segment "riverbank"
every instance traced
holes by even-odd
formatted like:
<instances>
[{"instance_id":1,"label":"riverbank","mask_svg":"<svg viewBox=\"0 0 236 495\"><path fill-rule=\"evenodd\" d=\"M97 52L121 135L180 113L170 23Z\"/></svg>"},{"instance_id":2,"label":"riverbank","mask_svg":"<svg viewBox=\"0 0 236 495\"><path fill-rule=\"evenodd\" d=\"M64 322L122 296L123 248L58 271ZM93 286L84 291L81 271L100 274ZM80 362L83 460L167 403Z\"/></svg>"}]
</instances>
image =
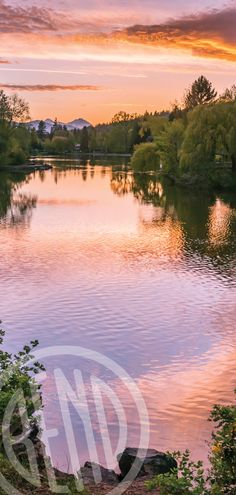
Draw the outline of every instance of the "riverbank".
<instances>
[{"instance_id":1,"label":"riverbank","mask_svg":"<svg viewBox=\"0 0 236 495\"><path fill-rule=\"evenodd\" d=\"M64 487L72 494L80 492L85 494L98 495L105 495L114 490L119 494L126 493L129 495L146 494L148 490L148 483L156 476L162 474L170 474L172 469L177 469L177 463L171 456L151 449L141 451L133 448L127 448L122 453L117 456L120 470L118 474L114 471L92 462L86 462L84 466L78 472L77 476L63 472L52 466L51 459L46 455L45 446L39 438L31 439L34 455L34 460L37 464L38 475L34 478L30 475L24 478L19 473L19 466L23 465L29 470L29 462L28 453L23 445L15 445L14 450L18 465L18 470L7 458L0 454L0 470L2 477L0 480L0 495L2 495L1 486L3 488L5 480L14 484L14 488L20 489L22 494L27 495L32 494L37 495L41 494L48 495L56 493ZM36 487L32 490L32 485Z\"/></svg>"}]
</instances>

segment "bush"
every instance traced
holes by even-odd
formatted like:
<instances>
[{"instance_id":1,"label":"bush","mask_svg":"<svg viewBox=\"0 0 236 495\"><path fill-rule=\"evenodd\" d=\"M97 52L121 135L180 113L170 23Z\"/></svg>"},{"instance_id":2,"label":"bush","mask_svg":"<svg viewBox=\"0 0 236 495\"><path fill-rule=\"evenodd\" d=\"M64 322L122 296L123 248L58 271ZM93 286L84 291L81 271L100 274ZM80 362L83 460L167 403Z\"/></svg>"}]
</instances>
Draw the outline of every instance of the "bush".
<instances>
[{"instance_id":1,"label":"bush","mask_svg":"<svg viewBox=\"0 0 236 495\"><path fill-rule=\"evenodd\" d=\"M236 495L236 405L224 406L215 405L210 416L210 421L215 422L215 429L212 435L212 440L211 453L209 457L211 467L208 473L204 472L202 461L195 462L191 462L189 450L182 454L179 451L172 454L178 462L178 468L166 474L157 476L147 483L147 487L150 491L159 487L160 495Z\"/></svg>"},{"instance_id":2,"label":"bush","mask_svg":"<svg viewBox=\"0 0 236 495\"><path fill-rule=\"evenodd\" d=\"M15 392L22 390L24 397L25 404L29 421L29 434L34 431L38 434L38 419L35 415L34 393L37 399L38 411L41 407L41 402L40 387L33 376L45 368L40 363L36 362L29 364L33 357L31 353L34 348L38 345L38 341L32 341L29 346L27 345L17 354L13 355L5 351L0 350L0 424L1 428L0 435L0 452L4 453L3 440L3 430L2 426L6 409ZM13 415L11 425L11 433L14 435L20 433L22 429L21 417L17 407ZM0 345L2 345L5 332L0 329Z\"/></svg>"},{"instance_id":3,"label":"bush","mask_svg":"<svg viewBox=\"0 0 236 495\"><path fill-rule=\"evenodd\" d=\"M207 484L204 475L203 463L199 461L195 463L190 460L190 453L187 449L182 455L181 452L175 452L171 455L175 458L178 463L178 469L173 469L171 473L163 474L157 476L146 484L149 490L157 488L160 490L160 495L208 495Z\"/></svg>"},{"instance_id":4,"label":"bush","mask_svg":"<svg viewBox=\"0 0 236 495\"><path fill-rule=\"evenodd\" d=\"M213 485L214 493L218 493L230 495L236 495L236 406L223 406L215 405L209 419L216 424L216 429L212 436L213 438L212 451L210 457L211 467L211 477Z\"/></svg>"}]
</instances>

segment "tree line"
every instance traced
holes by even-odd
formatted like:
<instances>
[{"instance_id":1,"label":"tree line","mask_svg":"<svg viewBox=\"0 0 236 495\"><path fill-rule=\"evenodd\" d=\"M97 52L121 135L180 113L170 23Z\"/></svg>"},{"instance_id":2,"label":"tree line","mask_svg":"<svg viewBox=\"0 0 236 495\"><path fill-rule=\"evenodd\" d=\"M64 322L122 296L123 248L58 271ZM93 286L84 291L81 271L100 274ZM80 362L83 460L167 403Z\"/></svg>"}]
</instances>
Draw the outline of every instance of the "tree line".
<instances>
[{"instance_id":1,"label":"tree line","mask_svg":"<svg viewBox=\"0 0 236 495\"><path fill-rule=\"evenodd\" d=\"M218 96L210 81L201 75L185 93L182 105L175 103L167 119L157 116L150 116L146 123L151 131L152 142L141 144L135 148L131 163L136 170L162 170L178 180L193 183L201 181L205 183L211 183L217 186L231 186L235 181L231 174L236 172L236 86L225 90L223 94Z\"/></svg>"},{"instance_id":2,"label":"tree line","mask_svg":"<svg viewBox=\"0 0 236 495\"><path fill-rule=\"evenodd\" d=\"M231 169L236 172L236 86L225 90L223 94L218 95L216 90L207 78L201 76L185 91L182 103L175 102L170 110L139 115L122 112L117 113L110 122L77 130L70 131L64 126L60 125L56 118L50 134L46 132L45 122L41 120L37 130L28 128L26 123L29 118L29 105L17 95L9 96L0 90L0 166L22 163L32 154L42 153L59 154L76 152L96 154L97 153L115 153L132 155L131 163L135 170L154 170L161 169L175 177L180 178L184 177L191 181L195 178L210 176L217 184L218 178L221 182L222 170ZM228 178L222 180L227 182Z\"/></svg>"}]
</instances>

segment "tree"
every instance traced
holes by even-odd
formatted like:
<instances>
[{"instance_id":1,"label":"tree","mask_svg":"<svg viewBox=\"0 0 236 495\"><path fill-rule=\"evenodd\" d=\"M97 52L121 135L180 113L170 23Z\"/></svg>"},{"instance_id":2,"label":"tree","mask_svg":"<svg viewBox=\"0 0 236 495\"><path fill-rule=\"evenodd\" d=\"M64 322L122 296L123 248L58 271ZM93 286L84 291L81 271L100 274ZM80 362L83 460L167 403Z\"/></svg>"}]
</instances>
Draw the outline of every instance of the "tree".
<instances>
[{"instance_id":1,"label":"tree","mask_svg":"<svg viewBox=\"0 0 236 495\"><path fill-rule=\"evenodd\" d=\"M214 101L217 95L216 91L213 87L211 82L204 76L200 76L197 80L194 81L192 85L186 93L184 97L184 103L186 110L190 110L198 106L210 103Z\"/></svg>"},{"instance_id":2,"label":"tree","mask_svg":"<svg viewBox=\"0 0 236 495\"><path fill-rule=\"evenodd\" d=\"M137 171L149 171L158 170L160 167L160 157L155 144L153 143L142 143L136 147L135 151L132 157L131 162L132 167Z\"/></svg>"},{"instance_id":3,"label":"tree","mask_svg":"<svg viewBox=\"0 0 236 495\"><path fill-rule=\"evenodd\" d=\"M72 135L71 137L59 136L55 135L50 141L50 139L46 139L44 143L45 148L47 152L55 154L61 154L65 153L70 152L74 149L74 141Z\"/></svg>"},{"instance_id":4,"label":"tree","mask_svg":"<svg viewBox=\"0 0 236 495\"><path fill-rule=\"evenodd\" d=\"M29 106L27 102L16 94L10 97L8 96L1 89L0 94L0 120L5 121L10 123L14 121L15 122L24 122L30 118L29 111Z\"/></svg>"},{"instance_id":5,"label":"tree","mask_svg":"<svg viewBox=\"0 0 236 495\"><path fill-rule=\"evenodd\" d=\"M169 121L172 122L175 120L182 118L184 115L184 111L179 104L178 101L174 101L176 102L172 105L172 109L169 115Z\"/></svg>"},{"instance_id":6,"label":"tree","mask_svg":"<svg viewBox=\"0 0 236 495\"><path fill-rule=\"evenodd\" d=\"M53 125L51 129L51 135L53 136L55 132L59 129L58 120L59 119L55 118L54 121Z\"/></svg>"},{"instance_id":7,"label":"tree","mask_svg":"<svg viewBox=\"0 0 236 495\"><path fill-rule=\"evenodd\" d=\"M87 127L84 127L81 132L81 144L80 142L81 148L81 152L86 153L89 151L89 140Z\"/></svg>"},{"instance_id":8,"label":"tree","mask_svg":"<svg viewBox=\"0 0 236 495\"><path fill-rule=\"evenodd\" d=\"M115 114L112 120L112 124L116 124L119 125L120 129L121 129L123 134L123 137L122 142L123 140L122 152L126 153L128 150L128 131L130 123L130 121L134 119L134 116L131 115L123 111L118 112L120 113Z\"/></svg>"},{"instance_id":9,"label":"tree","mask_svg":"<svg viewBox=\"0 0 236 495\"><path fill-rule=\"evenodd\" d=\"M128 144L130 151L133 151L135 145L140 144L141 140L140 131L140 124L138 120L134 120L133 124L128 134Z\"/></svg>"},{"instance_id":10,"label":"tree","mask_svg":"<svg viewBox=\"0 0 236 495\"><path fill-rule=\"evenodd\" d=\"M9 99L2 89L1 91L0 89L0 121L9 121L11 118L11 111Z\"/></svg>"},{"instance_id":11,"label":"tree","mask_svg":"<svg viewBox=\"0 0 236 495\"><path fill-rule=\"evenodd\" d=\"M227 88L222 95L220 95L219 101L222 102L232 102L236 101L236 85L234 85L230 88Z\"/></svg>"},{"instance_id":12,"label":"tree","mask_svg":"<svg viewBox=\"0 0 236 495\"><path fill-rule=\"evenodd\" d=\"M123 111L121 111L114 115L114 117L112 119L112 123L128 122L129 121L135 118L131 115Z\"/></svg>"},{"instance_id":13,"label":"tree","mask_svg":"<svg viewBox=\"0 0 236 495\"><path fill-rule=\"evenodd\" d=\"M175 120L172 122L167 124L164 129L156 139L157 147L160 154L161 160L165 171L173 172L177 175L179 173L179 169L180 157L181 149L184 137L185 128L182 120Z\"/></svg>"},{"instance_id":14,"label":"tree","mask_svg":"<svg viewBox=\"0 0 236 495\"><path fill-rule=\"evenodd\" d=\"M208 172L213 165L215 160L217 139L216 134L216 117L212 107L206 106L199 106L190 113L188 115L188 125L185 133L180 155L180 163L181 173L189 172L190 174L199 176L204 175Z\"/></svg>"},{"instance_id":15,"label":"tree","mask_svg":"<svg viewBox=\"0 0 236 495\"><path fill-rule=\"evenodd\" d=\"M27 102L15 94L12 96L7 96L1 89L0 94L0 166L23 163L28 155L30 146L30 131L20 124L29 118L29 106Z\"/></svg>"},{"instance_id":16,"label":"tree","mask_svg":"<svg viewBox=\"0 0 236 495\"><path fill-rule=\"evenodd\" d=\"M24 122L30 119L29 106L29 105L25 100L21 98L16 94L13 95L13 96L9 98L10 107L11 111L11 120L13 120L16 122Z\"/></svg>"},{"instance_id":17,"label":"tree","mask_svg":"<svg viewBox=\"0 0 236 495\"><path fill-rule=\"evenodd\" d=\"M42 119L39 123L37 133L38 137L43 140L45 138L46 132L46 125L44 121Z\"/></svg>"}]
</instances>

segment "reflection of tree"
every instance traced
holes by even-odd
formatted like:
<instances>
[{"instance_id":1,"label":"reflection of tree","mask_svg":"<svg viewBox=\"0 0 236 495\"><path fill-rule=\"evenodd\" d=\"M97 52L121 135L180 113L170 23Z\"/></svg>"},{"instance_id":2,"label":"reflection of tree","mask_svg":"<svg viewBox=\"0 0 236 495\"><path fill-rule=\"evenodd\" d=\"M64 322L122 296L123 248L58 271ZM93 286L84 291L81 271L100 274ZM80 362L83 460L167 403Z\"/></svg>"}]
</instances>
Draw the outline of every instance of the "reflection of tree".
<instances>
[{"instance_id":1,"label":"reflection of tree","mask_svg":"<svg viewBox=\"0 0 236 495\"><path fill-rule=\"evenodd\" d=\"M160 181L155 179L155 177L148 174L134 174L130 171L119 172L113 171L111 182L111 188L114 193L120 196L133 192L134 196L137 198L140 203L151 203L155 206L156 205L161 205L165 200L163 187Z\"/></svg>"},{"instance_id":2,"label":"reflection of tree","mask_svg":"<svg viewBox=\"0 0 236 495\"><path fill-rule=\"evenodd\" d=\"M112 174L111 184L111 188L114 193L120 196L122 196L132 191L133 191L133 181L134 183L133 175L130 173L123 173L117 172Z\"/></svg>"},{"instance_id":3,"label":"reflection of tree","mask_svg":"<svg viewBox=\"0 0 236 495\"><path fill-rule=\"evenodd\" d=\"M201 258L206 258L213 268L217 268L218 272L230 275L234 269L236 249L236 201L234 197L229 195L219 196L212 192L193 190L176 187L151 175L142 173L133 175L129 172L113 172L111 183L111 187L114 193L120 196L127 194L133 194L140 204L150 204L155 208L142 212L142 226L147 234L155 230L157 237L163 230L163 221L171 237L171 231L176 223L180 226L184 237L184 248L186 256L192 256L197 254ZM174 222L172 226L171 220Z\"/></svg>"},{"instance_id":4,"label":"reflection of tree","mask_svg":"<svg viewBox=\"0 0 236 495\"><path fill-rule=\"evenodd\" d=\"M37 200L36 196L33 196L19 192L19 187L27 181L24 176L17 177L4 174L1 174L0 193L0 219L1 225L10 227L19 225L20 224L28 224L31 218L33 208L36 208Z\"/></svg>"},{"instance_id":5,"label":"reflection of tree","mask_svg":"<svg viewBox=\"0 0 236 495\"><path fill-rule=\"evenodd\" d=\"M140 203L151 203L155 206L165 206L165 197L163 187L160 181L153 176L142 174L135 174L134 176L133 191L134 195Z\"/></svg>"},{"instance_id":6,"label":"reflection of tree","mask_svg":"<svg viewBox=\"0 0 236 495\"><path fill-rule=\"evenodd\" d=\"M52 171L53 177L55 184L65 177L68 171L73 172L76 176L81 174L84 182L90 177L92 180L95 176L95 172L99 172L102 177L106 177L108 173L111 174L111 166L113 171L127 171L127 160L123 157L99 157L99 158L91 156L91 158L87 158L65 159L53 159L52 163L54 167ZM45 171L43 176L42 174L42 182L45 177Z\"/></svg>"}]
</instances>

